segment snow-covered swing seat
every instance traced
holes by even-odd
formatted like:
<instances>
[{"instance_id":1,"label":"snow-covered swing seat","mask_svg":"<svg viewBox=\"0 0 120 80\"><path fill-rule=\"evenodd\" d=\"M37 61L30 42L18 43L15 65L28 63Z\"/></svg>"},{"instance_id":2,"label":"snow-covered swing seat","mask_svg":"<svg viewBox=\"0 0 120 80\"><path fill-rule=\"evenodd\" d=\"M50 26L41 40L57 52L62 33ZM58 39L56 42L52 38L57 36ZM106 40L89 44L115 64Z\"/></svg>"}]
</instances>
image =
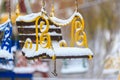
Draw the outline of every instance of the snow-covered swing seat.
<instances>
[{"instance_id":1,"label":"snow-covered swing seat","mask_svg":"<svg viewBox=\"0 0 120 80\"><path fill-rule=\"evenodd\" d=\"M22 50L22 51L27 59L43 58L48 59L58 59L75 58L87 58L92 59L93 55L92 51L88 48L87 44L87 40L86 35L84 31L84 21L82 17L79 12L75 11L73 15L68 19L67 20L63 20L59 19L54 16L47 16L45 12L43 11L42 11L38 13L34 13L27 15L23 16L19 16L16 20L16 23L18 27L19 36L19 40ZM66 26L68 25L71 24L71 40L70 47L68 47L66 41L62 39L61 28L62 26ZM74 46L76 44L80 47L74 47Z\"/></svg>"}]
</instances>

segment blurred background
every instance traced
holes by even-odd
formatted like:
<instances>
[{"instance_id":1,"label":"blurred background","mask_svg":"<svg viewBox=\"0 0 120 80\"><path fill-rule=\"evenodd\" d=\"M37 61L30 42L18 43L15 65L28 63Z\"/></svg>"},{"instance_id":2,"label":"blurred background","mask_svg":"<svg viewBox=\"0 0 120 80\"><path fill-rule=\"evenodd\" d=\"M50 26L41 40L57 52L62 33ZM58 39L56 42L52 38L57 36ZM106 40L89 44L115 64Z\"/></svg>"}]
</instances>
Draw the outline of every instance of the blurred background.
<instances>
[{"instance_id":1,"label":"blurred background","mask_svg":"<svg viewBox=\"0 0 120 80\"><path fill-rule=\"evenodd\" d=\"M120 0L78 0L78 10L82 15L85 21L85 31L87 35L88 42L89 48L93 51L94 55L94 56L93 60L89 61L89 69L88 71L84 73L74 74L64 74L60 73L61 68L62 64L62 60L58 60L57 66L58 78L85 78L89 79L88 78L92 79L92 78L112 79L116 80L119 74L120 66ZM74 13L75 9L75 0L54 0L55 10L55 16L61 19L67 19ZM26 14L35 13L40 12L41 8L41 0L19 0L20 8L20 13L25 15ZM7 15L8 15L9 9L8 0L0 0L0 23L3 23L1 19L2 19L2 16ZM65 27L63 28L62 29L63 36L66 40L68 39L67 43L68 42L70 37L69 34L70 29L69 27ZM45 0L46 2L46 6L45 8L47 12L47 14L50 14L52 2L52 0ZM16 6L18 0L11 0L11 10L12 14L15 14ZM36 74L33 76L38 77L40 76ZM50 76L50 78L54 77L51 73ZM52 64L50 67L51 71L52 69ZM14 23L13 21L13 25L15 25ZM16 26L13 27L16 28Z\"/></svg>"}]
</instances>

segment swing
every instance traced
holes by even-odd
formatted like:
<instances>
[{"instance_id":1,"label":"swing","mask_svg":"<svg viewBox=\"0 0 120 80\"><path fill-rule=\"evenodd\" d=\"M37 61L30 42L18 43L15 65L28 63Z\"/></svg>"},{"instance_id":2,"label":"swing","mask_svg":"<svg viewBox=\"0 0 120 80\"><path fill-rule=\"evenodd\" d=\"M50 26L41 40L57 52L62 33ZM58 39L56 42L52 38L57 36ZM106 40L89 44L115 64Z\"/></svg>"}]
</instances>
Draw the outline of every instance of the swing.
<instances>
[{"instance_id":1,"label":"swing","mask_svg":"<svg viewBox=\"0 0 120 80\"><path fill-rule=\"evenodd\" d=\"M88 48L87 41L86 33L84 31L84 21L81 15L76 8L76 10L72 16L69 19L65 20L59 19L54 16L54 5L52 8L51 16L48 16L45 10L45 5L44 0L42 1L42 5L41 12L37 13L33 13L25 16L20 16L16 19L16 23L18 27L19 36L19 40L22 50L23 54L28 60L45 59L51 59L55 61L54 66L55 68L56 66L56 59L62 59L87 58L91 60L93 56L93 55L92 51ZM66 42L67 41L63 40L61 32L61 27L64 27L70 25L68 24L72 24L71 27L71 38L70 47L68 47ZM54 71L54 75L56 75L56 68ZM76 45L79 47L74 47Z\"/></svg>"},{"instance_id":2,"label":"swing","mask_svg":"<svg viewBox=\"0 0 120 80\"><path fill-rule=\"evenodd\" d=\"M14 63L13 62L14 60L12 48L12 39L11 41L12 33L12 27L11 20L9 19L7 21L0 25L0 31L4 33L1 41L0 56L0 67L1 69L5 69L9 70L13 69L13 65ZM12 18L11 17L11 13L9 9L9 18ZM10 1L9 3L9 8L10 6Z\"/></svg>"},{"instance_id":3,"label":"swing","mask_svg":"<svg viewBox=\"0 0 120 80\"><path fill-rule=\"evenodd\" d=\"M22 50L27 59L31 59L39 57L46 58L50 59L56 57L57 59L76 58L92 58L93 54L91 50L88 48L87 43L86 35L84 31L84 21L82 17L79 12L75 11L73 15L69 19L65 20L62 20L57 18L53 16L52 17L48 17L43 8L42 8L41 12L37 13L33 13L25 16L20 16L17 18L16 23L18 27L20 42L21 47L23 47ZM61 28L57 26L66 26L72 22L71 43L70 47L65 46L67 45L65 40L62 40ZM79 46L86 47L84 48L74 47L75 43ZM82 42L77 41L80 40L81 40L82 38ZM82 20L80 21L75 21L77 20ZM76 31L73 30L76 28ZM77 33L74 34L74 32L75 32ZM66 47L61 47L64 46ZM38 26L39 25L41 26ZM82 28L79 28L80 27ZM74 36L75 35L75 38ZM42 57L43 56L45 57Z\"/></svg>"}]
</instances>

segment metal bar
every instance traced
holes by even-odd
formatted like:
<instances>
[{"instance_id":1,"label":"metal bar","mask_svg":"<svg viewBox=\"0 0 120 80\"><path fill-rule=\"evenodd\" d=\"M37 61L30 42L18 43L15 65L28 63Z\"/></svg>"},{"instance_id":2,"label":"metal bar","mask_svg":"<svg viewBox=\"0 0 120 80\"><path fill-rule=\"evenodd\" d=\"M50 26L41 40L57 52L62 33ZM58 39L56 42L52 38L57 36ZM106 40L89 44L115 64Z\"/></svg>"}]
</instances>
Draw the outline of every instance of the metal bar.
<instances>
[{"instance_id":1,"label":"metal bar","mask_svg":"<svg viewBox=\"0 0 120 80\"><path fill-rule=\"evenodd\" d=\"M84 55L82 56L56 56L56 59L72 59L85 58L89 58L89 55ZM29 60L32 60L37 58L42 57L42 59L52 59L52 57L47 56L41 57L43 56L37 56L33 58L31 57L25 57ZM92 57L93 59L93 56Z\"/></svg>"},{"instance_id":2,"label":"metal bar","mask_svg":"<svg viewBox=\"0 0 120 80\"><path fill-rule=\"evenodd\" d=\"M78 13L78 0L75 0L76 10Z\"/></svg>"}]
</instances>

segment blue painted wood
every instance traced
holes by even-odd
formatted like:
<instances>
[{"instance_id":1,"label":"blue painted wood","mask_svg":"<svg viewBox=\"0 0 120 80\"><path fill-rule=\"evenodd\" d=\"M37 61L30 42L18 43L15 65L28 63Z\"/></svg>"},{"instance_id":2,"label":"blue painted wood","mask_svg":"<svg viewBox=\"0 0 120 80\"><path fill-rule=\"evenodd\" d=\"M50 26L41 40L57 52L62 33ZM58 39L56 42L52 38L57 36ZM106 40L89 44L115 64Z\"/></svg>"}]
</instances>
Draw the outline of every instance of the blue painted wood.
<instances>
[{"instance_id":1,"label":"blue painted wood","mask_svg":"<svg viewBox=\"0 0 120 80\"><path fill-rule=\"evenodd\" d=\"M21 78L21 79L22 80L22 78L28 78L26 79L32 80L33 74L27 73L21 74L13 73L15 72L4 70L6 71L0 71L0 78L11 78L9 79L14 80L16 78Z\"/></svg>"}]
</instances>

